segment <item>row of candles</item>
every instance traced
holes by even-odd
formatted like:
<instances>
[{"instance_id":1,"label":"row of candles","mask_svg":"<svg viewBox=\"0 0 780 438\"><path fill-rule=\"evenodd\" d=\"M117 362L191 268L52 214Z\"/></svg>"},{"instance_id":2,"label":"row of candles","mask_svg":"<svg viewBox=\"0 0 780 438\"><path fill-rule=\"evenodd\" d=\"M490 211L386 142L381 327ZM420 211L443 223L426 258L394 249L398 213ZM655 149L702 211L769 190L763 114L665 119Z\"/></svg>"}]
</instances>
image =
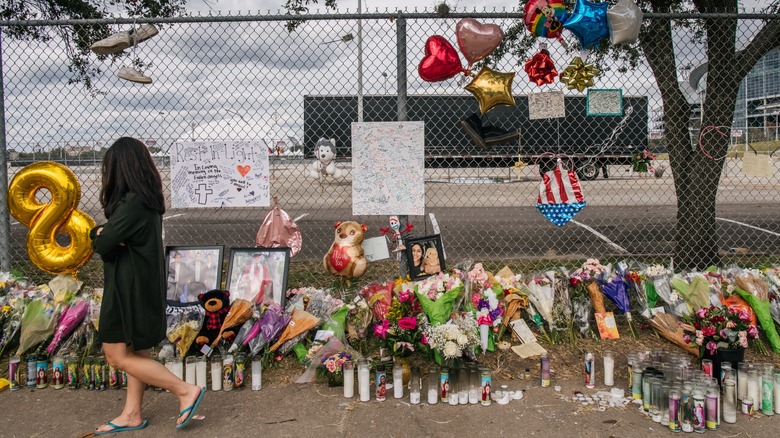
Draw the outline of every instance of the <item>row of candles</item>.
<instances>
[{"instance_id":1,"label":"row of candles","mask_svg":"<svg viewBox=\"0 0 780 438\"><path fill-rule=\"evenodd\" d=\"M43 389L51 385L55 389L69 388L74 389L82 388L101 390L126 388L127 380L126 373L108 364L103 357L87 357L82 359L75 355L58 355L53 357L50 366L48 357L44 355L29 355L25 358L26 380L22 381L22 358L18 356L9 357L9 386L13 392L24 387ZM157 359L176 376L192 384L207 388L208 363L210 360L211 386L212 391L226 391L245 388L247 363L251 364L251 389L256 390L262 389L262 365L260 357L255 356L249 361L246 355L240 353L234 356L229 354L224 356L214 355L209 359L204 356L196 357Z\"/></svg>"},{"instance_id":2,"label":"row of candles","mask_svg":"<svg viewBox=\"0 0 780 438\"><path fill-rule=\"evenodd\" d=\"M488 369L479 367L475 364L469 364L465 366L452 368L442 367L432 367L427 372L427 403L431 405L441 402L452 405L479 404L486 406L492 405L492 372ZM376 401L385 401L387 396L387 367L382 364L376 366L373 388L371 382L371 367L367 360L361 359L357 363L350 361L345 362L342 368L344 378L343 395L347 398L354 398L357 381L357 395L360 401L366 402L371 400L372 392ZM419 367L413 367L408 387L410 404L421 404L423 391L423 376ZM405 387L403 383L403 364L395 361L391 367L393 398L400 399L405 397Z\"/></svg>"},{"instance_id":3,"label":"row of candles","mask_svg":"<svg viewBox=\"0 0 780 438\"><path fill-rule=\"evenodd\" d=\"M714 376L712 360L702 359L701 369L693 369L689 356L661 351L629 353L627 359L630 389L633 398L642 402L643 410L656 422L666 425L674 432L703 432L707 430L717 430L720 422L736 423L738 410L751 417L756 410L766 415L780 414L780 372L776 372L772 364L766 363L738 362L736 369L731 362L721 362L720 375ZM614 386L615 353L605 352L603 356L603 374L605 386ZM585 387L595 388L595 356L588 352L584 359ZM542 370L546 366L542 360Z\"/></svg>"}]
</instances>

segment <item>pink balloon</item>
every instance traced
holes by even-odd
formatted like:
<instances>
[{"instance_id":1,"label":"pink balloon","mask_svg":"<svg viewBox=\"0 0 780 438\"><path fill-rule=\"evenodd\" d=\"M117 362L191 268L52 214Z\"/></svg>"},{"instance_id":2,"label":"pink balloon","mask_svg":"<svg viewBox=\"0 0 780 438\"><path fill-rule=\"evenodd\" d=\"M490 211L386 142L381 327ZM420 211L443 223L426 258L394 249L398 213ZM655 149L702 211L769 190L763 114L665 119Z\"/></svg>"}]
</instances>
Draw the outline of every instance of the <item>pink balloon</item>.
<instances>
[{"instance_id":1,"label":"pink balloon","mask_svg":"<svg viewBox=\"0 0 780 438\"><path fill-rule=\"evenodd\" d=\"M495 50L503 40L504 34L500 27L494 24L482 24L472 18L464 18L457 23L456 28L457 41L461 51L468 62L469 68L474 63L483 59Z\"/></svg>"}]
</instances>

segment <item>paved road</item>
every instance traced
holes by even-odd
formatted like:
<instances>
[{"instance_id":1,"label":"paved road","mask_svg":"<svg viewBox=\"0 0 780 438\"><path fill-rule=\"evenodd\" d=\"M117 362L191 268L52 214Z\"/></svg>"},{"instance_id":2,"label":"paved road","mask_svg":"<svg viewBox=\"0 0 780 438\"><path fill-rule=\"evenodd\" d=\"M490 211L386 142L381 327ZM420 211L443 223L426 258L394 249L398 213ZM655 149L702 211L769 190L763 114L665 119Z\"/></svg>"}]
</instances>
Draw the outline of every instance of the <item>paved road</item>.
<instances>
[{"instance_id":1,"label":"paved road","mask_svg":"<svg viewBox=\"0 0 780 438\"><path fill-rule=\"evenodd\" d=\"M588 206L573 221L561 229L551 225L534 208L538 183L535 167L529 166L517 171L513 169L427 169L426 174L426 213L434 213L440 225L448 254L456 259L571 257L599 256L629 254L642 255L669 255L674 245L674 228L676 213L673 178L668 170L661 178L644 178L629 173L627 166L611 166L609 178L582 182ZM272 194L279 197L282 207L293 217L300 217L298 222L304 237L304 250L295 260L320 260L332 241L333 225L336 221L357 220L369 226L369 237L379 235L379 229L388 227L384 216L352 217L350 175L341 181L319 182L305 178L306 163L284 161L273 165ZM740 161L732 160L728 164L718 191L718 235L721 249L746 248L756 254L780 254L780 176L769 179L750 178L741 174ZM168 210L165 221L166 243L170 245L224 245L228 247L254 247L255 232L270 208L201 209ZM82 208L100 221L102 216L98 203L100 173L96 167L73 167L83 185ZM411 217L416 236L432 234L432 227L426 217ZM12 221L12 248L24 248L25 227ZM163 169L164 183L167 187L167 169Z\"/></svg>"}]
</instances>

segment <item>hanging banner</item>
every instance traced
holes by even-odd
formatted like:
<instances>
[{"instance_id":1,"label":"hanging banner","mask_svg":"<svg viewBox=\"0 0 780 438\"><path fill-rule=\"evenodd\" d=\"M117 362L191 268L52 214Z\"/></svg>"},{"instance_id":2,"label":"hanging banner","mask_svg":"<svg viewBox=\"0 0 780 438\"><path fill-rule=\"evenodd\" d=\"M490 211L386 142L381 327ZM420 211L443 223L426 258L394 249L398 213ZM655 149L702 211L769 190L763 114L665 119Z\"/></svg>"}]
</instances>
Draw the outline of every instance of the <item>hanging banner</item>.
<instances>
[{"instance_id":1,"label":"hanging banner","mask_svg":"<svg viewBox=\"0 0 780 438\"><path fill-rule=\"evenodd\" d=\"M257 207L270 206L270 193L268 148L259 141L197 141L195 142L177 142L170 149L171 171L171 200L173 208Z\"/></svg>"}]
</instances>

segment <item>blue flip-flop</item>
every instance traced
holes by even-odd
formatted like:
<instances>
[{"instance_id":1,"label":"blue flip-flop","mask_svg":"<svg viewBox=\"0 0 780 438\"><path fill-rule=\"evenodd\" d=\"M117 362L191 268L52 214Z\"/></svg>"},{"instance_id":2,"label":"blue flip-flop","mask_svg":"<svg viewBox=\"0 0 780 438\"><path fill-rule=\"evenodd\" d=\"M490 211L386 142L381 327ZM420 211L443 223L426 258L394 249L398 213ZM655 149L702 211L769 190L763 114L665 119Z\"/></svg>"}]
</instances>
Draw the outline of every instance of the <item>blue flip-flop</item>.
<instances>
[{"instance_id":1,"label":"blue flip-flop","mask_svg":"<svg viewBox=\"0 0 780 438\"><path fill-rule=\"evenodd\" d=\"M185 413L189 413L186 418L182 423L176 425L176 429L180 429L186 426L195 413L206 392L206 388L202 388L198 397L194 403L190 407L186 408L179 413L179 417Z\"/></svg>"},{"instance_id":2,"label":"blue flip-flop","mask_svg":"<svg viewBox=\"0 0 780 438\"><path fill-rule=\"evenodd\" d=\"M118 426L111 422L105 424L113 429L106 431L98 431L94 432L94 435L103 435L121 432L131 431L135 430L139 430L145 428L148 424L147 420L143 420L138 426Z\"/></svg>"}]
</instances>

